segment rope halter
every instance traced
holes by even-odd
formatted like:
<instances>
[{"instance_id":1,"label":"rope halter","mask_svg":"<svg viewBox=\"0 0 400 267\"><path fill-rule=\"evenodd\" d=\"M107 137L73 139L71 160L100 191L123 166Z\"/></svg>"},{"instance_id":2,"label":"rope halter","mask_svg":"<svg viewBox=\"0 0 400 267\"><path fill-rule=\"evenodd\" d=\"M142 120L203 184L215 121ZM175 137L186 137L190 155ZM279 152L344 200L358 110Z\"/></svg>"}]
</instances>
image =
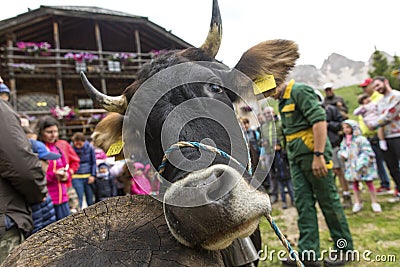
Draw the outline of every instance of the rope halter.
<instances>
[{"instance_id":1,"label":"rope halter","mask_svg":"<svg viewBox=\"0 0 400 267\"><path fill-rule=\"evenodd\" d=\"M162 175L165 170L168 161L168 157L173 151L178 150L183 147L188 147L197 148L206 151L212 152L216 154L220 155L234 162L240 166L245 169L252 175L250 154L248 153L249 164L248 164L247 168L241 163L227 153L220 149L215 147L197 142L185 141L180 141L170 146L167 150L166 150L161 163L158 169L158 175ZM289 253L291 259L295 259L296 263L298 267L304 267L304 266L299 257L297 252L291 247L290 242L286 238L279 228L276 223L273 219L270 213L263 214L268 221L275 233L278 237L283 245Z\"/></svg>"}]
</instances>

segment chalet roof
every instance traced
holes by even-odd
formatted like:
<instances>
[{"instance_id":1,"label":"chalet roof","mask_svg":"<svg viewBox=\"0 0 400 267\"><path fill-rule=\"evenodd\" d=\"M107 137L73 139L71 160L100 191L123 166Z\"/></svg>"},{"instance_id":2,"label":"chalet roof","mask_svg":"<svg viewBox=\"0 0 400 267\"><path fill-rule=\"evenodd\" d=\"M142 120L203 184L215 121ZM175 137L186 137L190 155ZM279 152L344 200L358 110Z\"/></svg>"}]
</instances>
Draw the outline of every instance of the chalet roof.
<instances>
[{"instance_id":1,"label":"chalet roof","mask_svg":"<svg viewBox=\"0 0 400 267\"><path fill-rule=\"evenodd\" d=\"M114 17L124 17L137 20L141 20L145 21L148 20L147 17L138 16L123 12L106 9L97 7L87 6L47 6L41 5L38 9L30 10L29 11L8 19L0 21L0 30L5 28L9 28L17 25L21 27L24 23L28 22L32 22L33 19L38 20L38 19L56 15L57 16L76 17L87 18L87 14L93 15L98 17L96 18L102 17L106 20L107 16L115 16L111 19L117 19Z\"/></svg>"},{"instance_id":2,"label":"chalet roof","mask_svg":"<svg viewBox=\"0 0 400 267\"><path fill-rule=\"evenodd\" d=\"M138 18L147 19L147 17L137 16L138 15L133 15L129 13L118 11L108 9L92 6L43 6L41 7L57 10L74 11L90 13L102 14L116 16Z\"/></svg>"},{"instance_id":3,"label":"chalet roof","mask_svg":"<svg viewBox=\"0 0 400 267\"><path fill-rule=\"evenodd\" d=\"M48 23L53 20L59 20L74 19L82 21L83 20L93 20L114 23L122 23L135 24L143 30L146 31L155 32L182 48L193 47L191 45L164 28L152 22L146 17L142 16L138 16L123 12L96 7L90 6L42 6L37 9L31 10L8 19L0 21L0 37L0 43L4 42L4 36L8 33L17 33L23 29L29 28L33 31L39 31L43 29L43 24ZM26 37L19 34L18 39L23 39ZM28 35L29 38L34 38L34 36Z\"/></svg>"}]
</instances>

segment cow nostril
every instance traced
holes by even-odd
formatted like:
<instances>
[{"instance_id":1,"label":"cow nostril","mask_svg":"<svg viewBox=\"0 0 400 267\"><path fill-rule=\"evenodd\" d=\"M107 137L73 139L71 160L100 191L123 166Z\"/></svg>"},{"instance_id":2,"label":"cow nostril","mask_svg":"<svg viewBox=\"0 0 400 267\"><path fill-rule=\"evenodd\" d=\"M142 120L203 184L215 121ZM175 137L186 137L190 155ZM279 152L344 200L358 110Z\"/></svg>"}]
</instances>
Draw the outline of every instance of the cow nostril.
<instances>
[{"instance_id":1,"label":"cow nostril","mask_svg":"<svg viewBox=\"0 0 400 267\"><path fill-rule=\"evenodd\" d=\"M205 183L210 186L208 186L206 193L207 198L212 201L218 200L218 199L222 197L232 189L232 185L231 180L228 180L226 176L222 175L225 173L222 171L215 171L206 179Z\"/></svg>"},{"instance_id":2,"label":"cow nostril","mask_svg":"<svg viewBox=\"0 0 400 267\"><path fill-rule=\"evenodd\" d=\"M214 172L206 179L205 179L201 185L204 186L209 185L213 183L218 180L218 176L220 175L218 175Z\"/></svg>"}]
</instances>

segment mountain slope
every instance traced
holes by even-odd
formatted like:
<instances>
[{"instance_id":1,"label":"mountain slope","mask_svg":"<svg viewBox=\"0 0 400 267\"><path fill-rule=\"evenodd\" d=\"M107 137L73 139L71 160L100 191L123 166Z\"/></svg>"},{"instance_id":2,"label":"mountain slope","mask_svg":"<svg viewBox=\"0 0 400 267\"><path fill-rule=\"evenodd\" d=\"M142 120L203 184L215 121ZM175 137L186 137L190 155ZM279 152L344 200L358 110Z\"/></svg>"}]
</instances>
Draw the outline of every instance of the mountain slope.
<instances>
[{"instance_id":1,"label":"mountain slope","mask_svg":"<svg viewBox=\"0 0 400 267\"><path fill-rule=\"evenodd\" d=\"M293 70L289 76L299 82L305 83L317 89L322 89L323 84L330 82L334 84L334 88L349 86L361 83L364 79L368 77L368 72L371 60L371 58L368 62L354 61L346 57L336 53L333 53L325 60L320 70L313 65L297 65Z\"/></svg>"}]
</instances>

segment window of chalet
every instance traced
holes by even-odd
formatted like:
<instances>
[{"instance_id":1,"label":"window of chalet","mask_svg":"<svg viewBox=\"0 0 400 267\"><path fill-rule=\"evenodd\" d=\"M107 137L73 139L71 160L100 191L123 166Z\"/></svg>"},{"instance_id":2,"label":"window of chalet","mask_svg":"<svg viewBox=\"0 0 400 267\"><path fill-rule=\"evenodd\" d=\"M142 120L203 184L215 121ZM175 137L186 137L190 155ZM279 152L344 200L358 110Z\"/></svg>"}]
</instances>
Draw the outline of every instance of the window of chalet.
<instances>
[{"instance_id":1,"label":"window of chalet","mask_svg":"<svg viewBox=\"0 0 400 267\"><path fill-rule=\"evenodd\" d=\"M56 94L36 93L30 93L28 94L18 95L17 100L17 110L20 111L50 111L51 108L54 107L59 104L58 100L58 96Z\"/></svg>"},{"instance_id":2,"label":"window of chalet","mask_svg":"<svg viewBox=\"0 0 400 267\"><path fill-rule=\"evenodd\" d=\"M78 108L81 109L93 109L93 100L89 98L85 98L87 99L78 99Z\"/></svg>"}]
</instances>

